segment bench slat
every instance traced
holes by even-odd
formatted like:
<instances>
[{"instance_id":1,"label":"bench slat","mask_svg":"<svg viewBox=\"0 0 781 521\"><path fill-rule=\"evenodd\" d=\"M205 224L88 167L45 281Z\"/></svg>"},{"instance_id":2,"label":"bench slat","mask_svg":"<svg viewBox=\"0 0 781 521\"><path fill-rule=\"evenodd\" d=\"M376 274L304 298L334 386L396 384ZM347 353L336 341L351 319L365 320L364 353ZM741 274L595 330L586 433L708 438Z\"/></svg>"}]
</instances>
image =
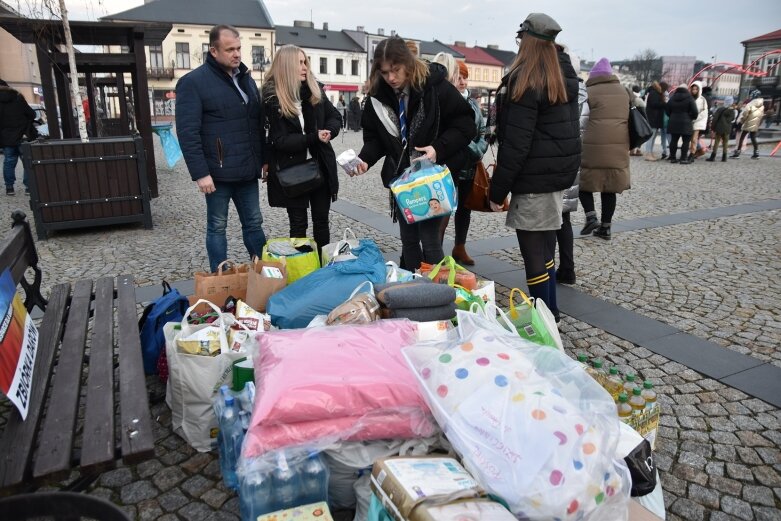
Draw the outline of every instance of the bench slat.
<instances>
[{"instance_id":1,"label":"bench slat","mask_svg":"<svg viewBox=\"0 0 781 521\"><path fill-rule=\"evenodd\" d=\"M123 461L129 465L154 456L154 439L142 361L136 304L134 280L132 276L119 276L117 280L117 314L119 359L120 433Z\"/></svg>"},{"instance_id":2,"label":"bench slat","mask_svg":"<svg viewBox=\"0 0 781 521\"><path fill-rule=\"evenodd\" d=\"M0 266L4 266L10 269L14 283L18 284L25 270L29 264L28 258L29 254L28 250L30 246L25 242L25 229L21 226L15 226L0 246Z\"/></svg>"},{"instance_id":3,"label":"bench slat","mask_svg":"<svg viewBox=\"0 0 781 521\"><path fill-rule=\"evenodd\" d=\"M113 336L113 300L114 278L101 278L95 284L94 314L88 376L81 457L81 468L89 472L100 472L115 465L114 403Z\"/></svg>"},{"instance_id":4,"label":"bench slat","mask_svg":"<svg viewBox=\"0 0 781 521\"><path fill-rule=\"evenodd\" d=\"M24 422L15 407L11 410L0 440L0 490L21 484L29 475L28 468L32 459L32 453L36 438L36 432L42 417L44 400L52 372L52 365L62 332L70 288L70 284L59 284L52 289L48 306L39 328L38 349L36 357L34 373L34 385L31 395L27 418Z\"/></svg>"},{"instance_id":5,"label":"bench slat","mask_svg":"<svg viewBox=\"0 0 781 521\"><path fill-rule=\"evenodd\" d=\"M33 468L33 478L51 476L53 480L70 469L75 425L77 417L85 343L88 323L92 289L92 280L78 281L75 285L62 342L57 368L50 394L49 404Z\"/></svg>"}]
</instances>

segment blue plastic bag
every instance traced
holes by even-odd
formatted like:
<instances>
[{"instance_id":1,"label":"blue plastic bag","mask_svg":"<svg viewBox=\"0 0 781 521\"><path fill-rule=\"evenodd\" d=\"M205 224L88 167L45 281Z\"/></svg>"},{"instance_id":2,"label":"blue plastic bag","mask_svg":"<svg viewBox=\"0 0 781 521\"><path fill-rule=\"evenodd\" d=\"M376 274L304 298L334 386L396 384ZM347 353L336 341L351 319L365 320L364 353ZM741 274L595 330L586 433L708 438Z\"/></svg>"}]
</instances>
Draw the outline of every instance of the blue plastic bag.
<instances>
[{"instance_id":1,"label":"blue plastic bag","mask_svg":"<svg viewBox=\"0 0 781 521\"><path fill-rule=\"evenodd\" d=\"M349 298L355 287L368 280L374 284L385 283L386 271L384 257L373 240L362 239L359 247L351 250L358 259L335 263L315 271L298 280L270 297L266 309L273 325L282 329L294 329L306 327L316 315L325 315Z\"/></svg>"},{"instance_id":2,"label":"blue plastic bag","mask_svg":"<svg viewBox=\"0 0 781 521\"><path fill-rule=\"evenodd\" d=\"M425 159L414 163L397 179L391 183L390 187L399 208L406 222L410 224L441 216L449 215L457 209L457 193L453 179L448 167L435 164Z\"/></svg>"}]
</instances>

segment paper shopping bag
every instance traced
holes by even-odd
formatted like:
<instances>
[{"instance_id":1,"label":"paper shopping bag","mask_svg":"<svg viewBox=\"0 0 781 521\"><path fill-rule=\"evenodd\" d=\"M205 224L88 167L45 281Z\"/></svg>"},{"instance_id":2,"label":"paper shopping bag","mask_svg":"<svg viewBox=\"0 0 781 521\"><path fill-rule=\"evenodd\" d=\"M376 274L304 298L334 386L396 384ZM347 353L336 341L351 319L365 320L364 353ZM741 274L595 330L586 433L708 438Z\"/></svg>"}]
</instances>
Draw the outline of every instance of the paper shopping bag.
<instances>
[{"instance_id":1,"label":"paper shopping bag","mask_svg":"<svg viewBox=\"0 0 781 521\"><path fill-rule=\"evenodd\" d=\"M195 289L194 294L190 299L191 304L200 299L207 300L219 307L223 307L228 297L233 297L238 300L245 300L247 291L248 275L250 268L248 264L237 264L227 259L219 265L216 273L196 272L194 276L195 282Z\"/></svg>"},{"instance_id":2,"label":"paper shopping bag","mask_svg":"<svg viewBox=\"0 0 781 521\"><path fill-rule=\"evenodd\" d=\"M286 286L287 274L286 263L284 257L278 261L263 261L255 257L250 267L248 275L247 289L245 302L248 306L257 311L262 312L266 312L266 305L269 297Z\"/></svg>"}]
</instances>

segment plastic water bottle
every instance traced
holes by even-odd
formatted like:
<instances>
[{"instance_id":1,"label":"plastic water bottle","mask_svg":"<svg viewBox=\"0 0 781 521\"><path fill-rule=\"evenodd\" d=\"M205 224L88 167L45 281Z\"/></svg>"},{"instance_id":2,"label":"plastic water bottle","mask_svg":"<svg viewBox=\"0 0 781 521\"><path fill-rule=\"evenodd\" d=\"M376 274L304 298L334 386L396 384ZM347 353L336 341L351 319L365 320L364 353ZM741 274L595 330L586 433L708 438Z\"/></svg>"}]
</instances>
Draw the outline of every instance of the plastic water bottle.
<instances>
[{"instance_id":1,"label":"plastic water bottle","mask_svg":"<svg viewBox=\"0 0 781 521\"><path fill-rule=\"evenodd\" d=\"M239 496L241 517L243 521L254 521L260 516L275 511L274 495L271 485L271 476L264 473L258 470L252 470L242 476L240 483Z\"/></svg>"},{"instance_id":2,"label":"plastic water bottle","mask_svg":"<svg viewBox=\"0 0 781 521\"><path fill-rule=\"evenodd\" d=\"M320 455L316 451L311 451L300 467L301 485L302 497L300 503L304 505L323 501L327 503L328 481L328 470Z\"/></svg>"},{"instance_id":3,"label":"plastic water bottle","mask_svg":"<svg viewBox=\"0 0 781 521\"><path fill-rule=\"evenodd\" d=\"M301 484L300 476L294 467L290 466L287 460L284 450L279 450L277 457L277 465L272 474L272 484L276 501L275 510L281 510L298 506L305 503L299 503Z\"/></svg>"},{"instance_id":4,"label":"plastic water bottle","mask_svg":"<svg viewBox=\"0 0 781 521\"><path fill-rule=\"evenodd\" d=\"M225 400L225 406L220 419L221 446L220 455L220 465L224 483L226 487L234 490L238 488L238 478L236 472L236 468L241 449L244 433L239 417L237 413L237 408L233 396L228 396Z\"/></svg>"}]
</instances>

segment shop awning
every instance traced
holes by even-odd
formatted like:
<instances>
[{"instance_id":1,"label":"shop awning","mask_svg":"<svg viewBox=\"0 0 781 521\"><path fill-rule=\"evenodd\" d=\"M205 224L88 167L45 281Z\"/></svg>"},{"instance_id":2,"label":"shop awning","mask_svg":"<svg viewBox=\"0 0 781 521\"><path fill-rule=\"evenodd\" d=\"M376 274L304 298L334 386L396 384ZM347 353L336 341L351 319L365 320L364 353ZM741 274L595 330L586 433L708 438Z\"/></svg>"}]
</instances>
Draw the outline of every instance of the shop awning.
<instances>
[{"instance_id":1,"label":"shop awning","mask_svg":"<svg viewBox=\"0 0 781 521\"><path fill-rule=\"evenodd\" d=\"M345 92L356 92L359 90L359 86L355 85L345 84L324 84L324 90L338 91Z\"/></svg>"}]
</instances>

